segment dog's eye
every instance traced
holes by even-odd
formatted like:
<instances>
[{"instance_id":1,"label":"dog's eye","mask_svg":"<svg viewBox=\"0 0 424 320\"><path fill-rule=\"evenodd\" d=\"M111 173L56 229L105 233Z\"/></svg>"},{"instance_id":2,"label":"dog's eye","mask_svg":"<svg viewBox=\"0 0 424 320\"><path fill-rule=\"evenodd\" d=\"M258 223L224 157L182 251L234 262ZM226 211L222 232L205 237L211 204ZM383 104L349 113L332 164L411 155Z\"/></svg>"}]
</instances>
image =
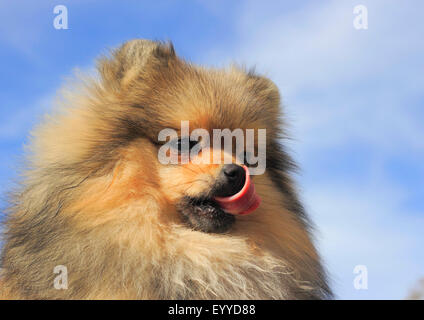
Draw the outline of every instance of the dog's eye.
<instances>
[{"instance_id":1,"label":"dog's eye","mask_svg":"<svg viewBox=\"0 0 424 320\"><path fill-rule=\"evenodd\" d=\"M186 152L189 152L192 148L198 144L198 141L192 140L190 138L186 137L182 138L179 138L172 141L172 148L178 151L179 154Z\"/></svg>"}]
</instances>

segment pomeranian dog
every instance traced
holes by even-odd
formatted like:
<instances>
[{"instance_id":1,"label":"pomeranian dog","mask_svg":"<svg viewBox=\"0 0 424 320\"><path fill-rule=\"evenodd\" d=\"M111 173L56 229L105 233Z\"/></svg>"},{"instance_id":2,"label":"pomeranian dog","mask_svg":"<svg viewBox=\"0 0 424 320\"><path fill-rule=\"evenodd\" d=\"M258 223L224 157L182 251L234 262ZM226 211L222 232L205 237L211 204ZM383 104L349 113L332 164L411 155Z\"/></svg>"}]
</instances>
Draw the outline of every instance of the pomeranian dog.
<instances>
[{"instance_id":1,"label":"pomeranian dog","mask_svg":"<svg viewBox=\"0 0 424 320\"><path fill-rule=\"evenodd\" d=\"M1 258L0 291L3 299L326 299L332 297L325 272L311 237L311 225L297 196L291 177L293 163L280 144L283 133L278 89L269 79L234 66L228 69L209 69L193 65L176 56L172 44L145 40L132 40L98 61L98 74L64 90L55 112L49 116L33 131L26 164L19 190L12 194L4 229L4 245ZM171 128L178 134L173 153L181 157L182 144L188 144L190 149L196 144L181 135L181 121L189 121L190 129L202 128L211 132L215 129L266 129L266 171L262 174L249 176L249 166L240 164L235 155L233 163L207 163L191 158L186 163L166 164L159 161L158 152L170 140L158 141L162 129ZM66 272L66 287L55 285L58 265ZM201 150L198 156L210 156L215 146Z\"/></svg>"}]
</instances>

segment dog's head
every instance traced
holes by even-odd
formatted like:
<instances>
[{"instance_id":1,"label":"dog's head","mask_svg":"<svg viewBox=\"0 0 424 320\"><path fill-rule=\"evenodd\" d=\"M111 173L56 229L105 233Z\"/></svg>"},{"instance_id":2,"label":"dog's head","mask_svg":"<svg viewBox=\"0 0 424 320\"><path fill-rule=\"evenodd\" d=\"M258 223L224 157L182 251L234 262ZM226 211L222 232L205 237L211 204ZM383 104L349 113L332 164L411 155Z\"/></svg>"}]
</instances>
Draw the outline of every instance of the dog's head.
<instances>
[{"instance_id":1,"label":"dog's head","mask_svg":"<svg viewBox=\"0 0 424 320\"><path fill-rule=\"evenodd\" d=\"M278 132L279 104L279 94L274 84L269 80L233 67L227 71L206 69L188 64L177 57L172 46L144 41L133 41L125 45L115 53L115 59L102 64L103 76L107 82L113 81L132 110L132 118L127 120L133 126L147 128L143 135L147 138L143 143L155 146L159 149L151 148L151 158L158 157L157 166L161 189L174 204L185 220L194 228L208 232L220 232L228 230L235 220L234 215L225 212L220 204L216 201L217 197L229 197L238 194L245 186L249 173L242 164L249 165L248 160L255 159L254 170L264 172L266 165L266 139L275 139ZM247 159L253 153L257 156ZM259 129L264 134L259 136Z\"/></svg>"},{"instance_id":2,"label":"dog's head","mask_svg":"<svg viewBox=\"0 0 424 320\"><path fill-rule=\"evenodd\" d=\"M207 232L226 232L236 219L224 209L217 199L238 194L246 185L248 171L263 175L267 166L275 167L283 158L279 153L276 141L280 135L279 108L280 100L278 90L270 80L236 67L227 70L198 67L184 61L177 56L172 45L144 40L135 40L125 44L110 56L102 59L97 63L101 79L90 91L90 97L76 104L83 106L72 109L72 116L62 118L69 123L56 126L60 133L55 133L54 139L65 139L58 153L56 140L55 157L67 157L61 161L77 163L82 172L85 167L88 174L101 172L111 178L110 185L107 190L97 190L107 201L109 205L117 206L129 199L134 200L147 194L160 194L164 201L174 207L191 227ZM45 138L54 131L42 133ZM51 151L41 152L46 158ZM105 195L115 189L113 196ZM38 141L52 140L53 136ZM98 205L106 200L96 201ZM253 182L257 176L251 176ZM84 199L83 205L89 205Z\"/></svg>"}]
</instances>

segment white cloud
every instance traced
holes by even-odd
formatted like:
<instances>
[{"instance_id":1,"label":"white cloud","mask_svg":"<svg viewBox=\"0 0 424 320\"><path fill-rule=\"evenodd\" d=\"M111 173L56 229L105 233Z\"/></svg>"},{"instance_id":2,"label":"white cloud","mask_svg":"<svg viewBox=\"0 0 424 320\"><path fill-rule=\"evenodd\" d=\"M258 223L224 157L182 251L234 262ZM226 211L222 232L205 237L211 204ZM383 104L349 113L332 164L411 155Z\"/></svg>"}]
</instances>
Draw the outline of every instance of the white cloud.
<instances>
[{"instance_id":1,"label":"white cloud","mask_svg":"<svg viewBox=\"0 0 424 320\"><path fill-rule=\"evenodd\" d=\"M411 148L423 151L424 131L421 122L413 116L410 105L404 100L405 96L422 92L424 88L422 77L424 46L420 38L421 29L413 24L421 22L420 9L393 1L365 1L369 11L369 29L360 31L353 28L353 11L356 1L328 1L310 4L305 7L293 9L288 13L280 2L264 3L250 2L242 13L238 25L241 40L232 55L240 58L248 65L254 65L274 79L281 89L289 117L296 120L294 136L300 139L308 150L314 150L314 146L320 147L347 143L352 139L365 139L378 148ZM424 9L423 4L416 2L417 6ZM308 99L307 95L318 95Z\"/></svg>"},{"instance_id":2,"label":"white cloud","mask_svg":"<svg viewBox=\"0 0 424 320\"><path fill-rule=\"evenodd\" d=\"M364 185L349 182L331 181L327 184L308 185L305 198L309 211L318 223L320 231L319 236L322 252L327 259L334 281L334 287L340 298L359 298L363 299L372 298L405 298L407 290L414 281L423 275L424 254L422 252L420 242L424 225L424 217L407 211L401 207L402 200L406 197L405 190L398 188L388 181L373 181ZM357 291L352 287L354 265L366 265L369 273L369 289L365 291Z\"/></svg>"},{"instance_id":3,"label":"white cloud","mask_svg":"<svg viewBox=\"0 0 424 320\"><path fill-rule=\"evenodd\" d=\"M279 2L270 3L266 6L252 1L245 9L240 20L239 29L242 41L239 50L241 55L248 62L257 64L263 69L274 75L292 90L299 90L306 87L311 87L321 89L344 81L359 80L365 75L378 71L384 72L387 67L396 68L395 62L399 62L399 56L417 50L423 50L423 44L419 42L421 31L413 25L411 21L420 22L421 16L417 7L402 5L395 1L365 1L369 11L369 29L360 31L353 28L353 15L352 11L356 1L328 1L312 4L293 10L288 14ZM418 8L424 6L417 3ZM418 69L416 73L417 79L419 75ZM381 56L382 50L386 52ZM405 18L409 23L405 24Z\"/></svg>"}]
</instances>

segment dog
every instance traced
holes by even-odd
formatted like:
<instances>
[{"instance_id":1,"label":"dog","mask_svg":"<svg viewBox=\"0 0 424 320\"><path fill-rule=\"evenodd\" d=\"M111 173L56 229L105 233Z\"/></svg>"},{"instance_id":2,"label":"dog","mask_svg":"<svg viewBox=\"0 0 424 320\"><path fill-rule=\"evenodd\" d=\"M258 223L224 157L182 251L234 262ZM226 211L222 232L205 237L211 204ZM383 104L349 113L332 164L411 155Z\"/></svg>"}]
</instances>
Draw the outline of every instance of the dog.
<instances>
[{"instance_id":1,"label":"dog","mask_svg":"<svg viewBox=\"0 0 424 320\"><path fill-rule=\"evenodd\" d=\"M171 43L137 39L127 42L107 55L100 57L97 63L98 75L84 78L63 90L53 112L33 130L26 164L18 190L11 196L5 224L4 245L1 257L0 291L3 299L327 299L332 297L326 273L313 242L311 224L299 200L291 175L295 165L281 144L284 132L278 87L268 78L236 66L225 69L215 69L196 66L177 56ZM162 164L158 157L158 150L165 145L157 139L161 131L170 127L180 134L181 121L189 121L190 129L201 128L211 132L215 129L266 129L266 171L259 175L249 175L248 166L239 164L235 155L232 163L199 163L191 159L185 164ZM225 209L224 203L247 185L247 178L254 187L255 205L249 204L250 214L238 214ZM58 266L66 269L66 288L55 286ZM209 158L212 149L204 148L200 153ZM184 141L180 135L177 139L177 154Z\"/></svg>"}]
</instances>

